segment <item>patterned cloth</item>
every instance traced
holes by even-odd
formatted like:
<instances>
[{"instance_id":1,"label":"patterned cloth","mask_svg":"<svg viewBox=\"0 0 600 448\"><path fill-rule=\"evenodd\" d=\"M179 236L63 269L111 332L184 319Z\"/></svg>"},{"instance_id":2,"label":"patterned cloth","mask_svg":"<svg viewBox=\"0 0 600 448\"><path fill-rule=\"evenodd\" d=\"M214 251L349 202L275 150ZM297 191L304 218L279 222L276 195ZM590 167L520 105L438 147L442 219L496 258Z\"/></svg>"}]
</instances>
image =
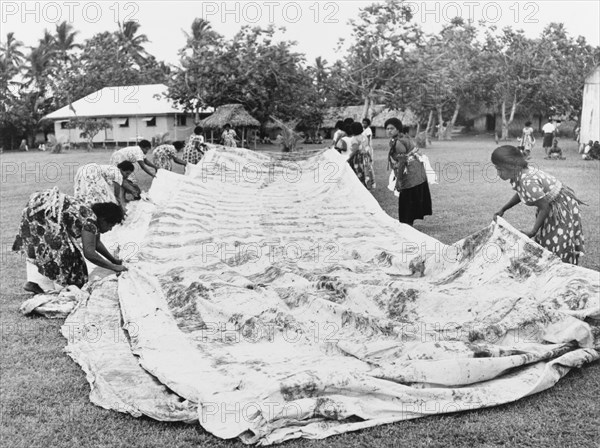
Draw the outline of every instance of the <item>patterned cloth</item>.
<instances>
[{"instance_id":1,"label":"patterned cloth","mask_svg":"<svg viewBox=\"0 0 600 448\"><path fill-rule=\"evenodd\" d=\"M129 161L135 165L136 163L145 159L145 156L142 150L139 146L129 146L115 151L112 155L110 160L110 164L115 166L124 161Z\"/></svg>"},{"instance_id":2,"label":"patterned cloth","mask_svg":"<svg viewBox=\"0 0 600 448\"><path fill-rule=\"evenodd\" d=\"M374 183L374 178L372 158L368 150L368 140L364 134L351 137L350 144L350 155L348 159L348 162L361 182L366 188L371 189Z\"/></svg>"},{"instance_id":3,"label":"patterned cloth","mask_svg":"<svg viewBox=\"0 0 600 448\"><path fill-rule=\"evenodd\" d=\"M73 285L81 287L87 282L88 275L86 266L78 240L81 236L84 229L98 235L97 218L90 206L79 200L61 193L56 187L50 190L34 193L23 212L19 232L13 245L13 251L19 251L27 256L37 267L40 273L64 286Z\"/></svg>"},{"instance_id":4,"label":"patterned cloth","mask_svg":"<svg viewBox=\"0 0 600 448\"><path fill-rule=\"evenodd\" d=\"M91 205L98 202L109 202L118 203L117 199L114 194L114 188L113 183L115 182L120 185L123 185L123 177L121 172L116 166L108 165L101 165L94 163L90 163L79 168L75 176L74 187L74 197Z\"/></svg>"},{"instance_id":5,"label":"patterned cloth","mask_svg":"<svg viewBox=\"0 0 600 448\"><path fill-rule=\"evenodd\" d=\"M522 171L516 181L510 181L513 188L517 193L524 204L529 205L545 197L551 204L551 212L534 238L535 241L557 255L565 262L577 265L579 257L584 251L584 238L579 208L582 203L574 194L572 190L562 185L562 183L552 176L541 171L528 168Z\"/></svg>"},{"instance_id":6,"label":"patterned cloth","mask_svg":"<svg viewBox=\"0 0 600 448\"><path fill-rule=\"evenodd\" d=\"M203 147L204 141L204 137L201 135L191 134L184 148L183 153L183 160L191 164L197 164L201 160L204 155L204 151Z\"/></svg>"},{"instance_id":7,"label":"patterned cloth","mask_svg":"<svg viewBox=\"0 0 600 448\"><path fill-rule=\"evenodd\" d=\"M172 162L173 158L177 156L177 149L172 145L164 144L157 147L153 150L153 155L154 163L159 169L172 170Z\"/></svg>"},{"instance_id":8,"label":"patterned cloth","mask_svg":"<svg viewBox=\"0 0 600 448\"><path fill-rule=\"evenodd\" d=\"M221 137L223 142L224 147L225 146L232 147L237 147L237 143L236 140L237 136L236 132L232 129L223 132Z\"/></svg>"},{"instance_id":9,"label":"patterned cloth","mask_svg":"<svg viewBox=\"0 0 600 448\"><path fill-rule=\"evenodd\" d=\"M407 155L416 147L410 138L402 137L400 138L394 138L390 140L390 148L388 156L388 161L394 168L396 180L396 189L399 191L417 186L427 181L426 173L422 162L414 155Z\"/></svg>"}]
</instances>

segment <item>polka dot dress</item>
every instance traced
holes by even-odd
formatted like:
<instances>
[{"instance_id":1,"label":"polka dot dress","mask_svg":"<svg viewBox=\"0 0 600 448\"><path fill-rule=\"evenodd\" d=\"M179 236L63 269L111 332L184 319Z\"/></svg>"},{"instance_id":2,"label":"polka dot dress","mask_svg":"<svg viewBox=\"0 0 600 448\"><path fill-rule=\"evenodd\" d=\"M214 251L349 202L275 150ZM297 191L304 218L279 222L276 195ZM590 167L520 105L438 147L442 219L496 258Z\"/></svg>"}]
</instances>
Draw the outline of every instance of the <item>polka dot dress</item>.
<instances>
[{"instance_id":1,"label":"polka dot dress","mask_svg":"<svg viewBox=\"0 0 600 448\"><path fill-rule=\"evenodd\" d=\"M539 170L528 168L523 170L516 181L511 180L511 184L523 203L530 205L543 198L549 199L551 206L550 213L534 238L536 242L554 253L567 263L576 264L584 249L584 239L579 208L581 203L570 189L564 186L554 177Z\"/></svg>"}]
</instances>

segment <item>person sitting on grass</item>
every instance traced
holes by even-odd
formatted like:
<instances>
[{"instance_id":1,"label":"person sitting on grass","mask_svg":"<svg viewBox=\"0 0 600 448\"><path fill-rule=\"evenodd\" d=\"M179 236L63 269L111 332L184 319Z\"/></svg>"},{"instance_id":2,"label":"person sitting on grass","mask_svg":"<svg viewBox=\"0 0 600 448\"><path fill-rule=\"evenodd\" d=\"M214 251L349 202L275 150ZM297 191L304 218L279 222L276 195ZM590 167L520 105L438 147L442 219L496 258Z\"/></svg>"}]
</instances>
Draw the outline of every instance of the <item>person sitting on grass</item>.
<instances>
[{"instance_id":1,"label":"person sitting on grass","mask_svg":"<svg viewBox=\"0 0 600 448\"><path fill-rule=\"evenodd\" d=\"M503 216L505 212L521 202L529 206L537 207L536 219L532 229L523 233L562 259L566 263L577 264L580 256L584 250L584 237L579 209L582 203L575 195L573 191L554 177L537 169L530 168L524 156L516 147L507 145L496 148L492 154L491 159L497 170L500 179L509 181L516 193L499 211L494 214L494 220L499 216Z\"/></svg>"},{"instance_id":2,"label":"person sitting on grass","mask_svg":"<svg viewBox=\"0 0 600 448\"><path fill-rule=\"evenodd\" d=\"M184 143L180 141L177 141L172 144L165 144L157 146L153 151L153 158L154 162L158 169L164 169L170 171L172 170L172 161L180 165L186 166L187 162L177 157L178 151L184 148Z\"/></svg>"},{"instance_id":3,"label":"person sitting on grass","mask_svg":"<svg viewBox=\"0 0 600 448\"><path fill-rule=\"evenodd\" d=\"M100 235L109 231L116 225L123 221L124 216L120 207L114 203L97 203L90 205L83 201L59 192L57 186L50 190L34 193L23 211L19 232L15 239L12 250L23 253L27 258L27 282L24 289L35 294L42 293L71 285L81 288L88 280L88 273L85 260L103 268L119 273L127 270L118 259L109 252L100 239Z\"/></svg>"},{"instance_id":4,"label":"person sitting on grass","mask_svg":"<svg viewBox=\"0 0 600 448\"><path fill-rule=\"evenodd\" d=\"M547 157L544 159L558 159L563 160L567 159L563 156L563 152L562 150L558 145L558 140L555 136L553 143L551 147L549 148Z\"/></svg>"}]
</instances>

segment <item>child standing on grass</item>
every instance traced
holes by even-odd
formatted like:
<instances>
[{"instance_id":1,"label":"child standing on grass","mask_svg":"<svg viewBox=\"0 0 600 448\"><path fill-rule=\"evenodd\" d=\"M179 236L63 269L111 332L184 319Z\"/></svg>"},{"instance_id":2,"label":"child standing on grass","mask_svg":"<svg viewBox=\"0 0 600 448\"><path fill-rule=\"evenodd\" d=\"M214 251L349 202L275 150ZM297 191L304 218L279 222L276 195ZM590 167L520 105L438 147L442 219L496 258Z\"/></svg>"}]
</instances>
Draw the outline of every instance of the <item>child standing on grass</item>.
<instances>
[{"instance_id":1,"label":"child standing on grass","mask_svg":"<svg viewBox=\"0 0 600 448\"><path fill-rule=\"evenodd\" d=\"M578 265L579 256L583 254L584 248L584 238L579 208L582 203L571 190L554 177L539 170L530 168L524 156L516 147L507 145L496 148L491 157L492 162L495 166L501 179L509 181L516 193L494 216L503 216L504 212L521 202L537 208L535 225L531 231L523 233L557 255L565 262Z\"/></svg>"},{"instance_id":2,"label":"child standing on grass","mask_svg":"<svg viewBox=\"0 0 600 448\"><path fill-rule=\"evenodd\" d=\"M525 157L529 158L533 147L535 143L535 139L533 135L534 129L531 127L532 123L531 121L527 121L524 128L523 128L521 140L521 146L523 149Z\"/></svg>"}]
</instances>

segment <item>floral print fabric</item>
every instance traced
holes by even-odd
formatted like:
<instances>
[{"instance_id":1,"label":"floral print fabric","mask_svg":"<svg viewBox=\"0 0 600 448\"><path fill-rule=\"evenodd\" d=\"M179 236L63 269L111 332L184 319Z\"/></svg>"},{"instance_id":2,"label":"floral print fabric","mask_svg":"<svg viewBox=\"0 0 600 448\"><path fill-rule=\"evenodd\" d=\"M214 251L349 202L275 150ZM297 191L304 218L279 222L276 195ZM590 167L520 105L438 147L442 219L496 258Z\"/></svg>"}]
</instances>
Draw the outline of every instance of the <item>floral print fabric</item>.
<instances>
[{"instance_id":1,"label":"floral print fabric","mask_svg":"<svg viewBox=\"0 0 600 448\"><path fill-rule=\"evenodd\" d=\"M37 267L41 274L64 286L73 285L81 287L87 282L88 276L86 265L81 250L76 246L83 230L98 234L97 219L90 206L80 200L60 193L56 187L53 189L34 193L23 211L19 232L13 245L13 250L25 254Z\"/></svg>"}]
</instances>

